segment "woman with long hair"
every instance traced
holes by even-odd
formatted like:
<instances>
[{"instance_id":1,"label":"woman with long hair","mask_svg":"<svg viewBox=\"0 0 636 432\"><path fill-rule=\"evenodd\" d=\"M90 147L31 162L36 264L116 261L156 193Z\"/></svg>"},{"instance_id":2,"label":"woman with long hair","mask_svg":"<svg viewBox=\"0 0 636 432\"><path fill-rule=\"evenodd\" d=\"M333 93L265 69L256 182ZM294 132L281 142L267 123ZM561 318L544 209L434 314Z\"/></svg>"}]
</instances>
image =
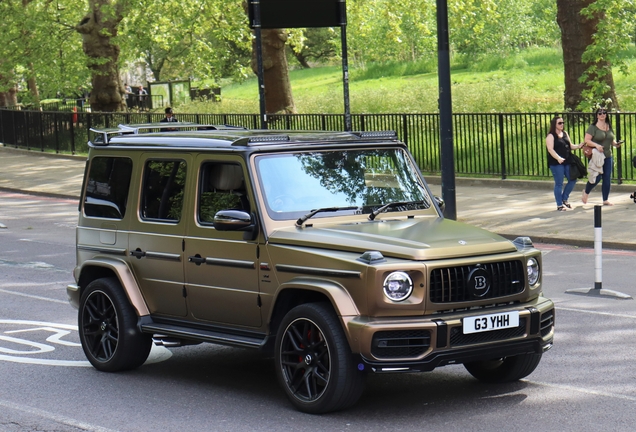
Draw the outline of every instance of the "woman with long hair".
<instances>
[{"instance_id":1,"label":"woman with long hair","mask_svg":"<svg viewBox=\"0 0 636 432\"><path fill-rule=\"evenodd\" d=\"M577 179L570 177L571 149L580 149L582 145L575 145L571 143L569 135L564 129L564 121L562 117L558 116L551 120L549 133L546 138L547 156L548 165L552 173L555 182L554 189L554 195L558 211L566 211L572 208L569 202L569 196L575 186ZM564 179L569 180L564 188Z\"/></svg>"},{"instance_id":2,"label":"woman with long hair","mask_svg":"<svg viewBox=\"0 0 636 432\"><path fill-rule=\"evenodd\" d=\"M616 142L614 133L612 129L607 109L601 107L596 110L595 115L595 120L588 128L585 135L585 145L593 148L604 154L605 158L602 167L602 175L597 175L594 184L588 181L582 194L582 203L587 203L589 194L596 185L602 180L602 192L603 204L609 206L613 205L609 200L609 196L611 184L611 178L613 166L612 147L620 147L621 141Z\"/></svg>"}]
</instances>

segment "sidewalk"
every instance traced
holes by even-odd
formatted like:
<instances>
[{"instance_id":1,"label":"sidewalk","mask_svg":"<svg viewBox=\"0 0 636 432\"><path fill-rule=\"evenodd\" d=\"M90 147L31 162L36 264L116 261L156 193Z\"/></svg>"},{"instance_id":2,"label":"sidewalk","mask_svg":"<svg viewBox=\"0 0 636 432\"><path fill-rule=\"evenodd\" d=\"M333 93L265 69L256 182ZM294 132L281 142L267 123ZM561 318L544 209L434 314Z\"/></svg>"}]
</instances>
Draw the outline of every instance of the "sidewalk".
<instances>
[{"instance_id":1,"label":"sidewalk","mask_svg":"<svg viewBox=\"0 0 636 432\"><path fill-rule=\"evenodd\" d=\"M584 205L580 200L585 181L579 181L570 199L574 209L566 212L557 212L553 196L553 183L549 181L531 181L484 179L479 180L457 178L456 183L456 203L458 220L480 227L507 237L528 236L538 243L555 243L586 247L594 247L594 206L602 204L600 185L590 194L588 203ZM75 199L79 198L85 164L85 157L51 155L8 148L0 146L0 190L11 191ZM609 199L616 205L602 207L602 235L604 248L636 250L636 204L629 197L636 189L634 185L613 185ZM441 195L440 178L427 178L434 194Z\"/></svg>"}]
</instances>

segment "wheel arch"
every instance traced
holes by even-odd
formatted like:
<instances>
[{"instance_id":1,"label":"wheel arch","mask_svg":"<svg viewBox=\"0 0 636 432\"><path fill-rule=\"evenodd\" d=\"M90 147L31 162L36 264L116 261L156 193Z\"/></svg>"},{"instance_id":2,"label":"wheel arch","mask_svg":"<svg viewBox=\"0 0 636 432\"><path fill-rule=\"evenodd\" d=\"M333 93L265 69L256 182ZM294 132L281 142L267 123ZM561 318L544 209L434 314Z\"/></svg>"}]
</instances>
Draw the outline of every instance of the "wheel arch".
<instances>
[{"instance_id":1,"label":"wheel arch","mask_svg":"<svg viewBox=\"0 0 636 432\"><path fill-rule=\"evenodd\" d=\"M341 317L348 316L356 316L360 314L353 300L343 285L336 282L325 280L306 278L297 278L281 285L276 294L273 307L268 320L270 334L275 335L284 316L293 308L306 303L325 302L330 303L344 328L347 329Z\"/></svg>"},{"instance_id":2,"label":"wheel arch","mask_svg":"<svg viewBox=\"0 0 636 432\"><path fill-rule=\"evenodd\" d=\"M133 274L127 264L121 261L101 258L84 261L79 273L78 284L79 288L76 299L71 299L71 303L75 302L79 305L79 299L83 290L93 281L100 278L112 277L116 277L119 281L127 297L139 316L149 315L150 313L142 295L141 291Z\"/></svg>"}]
</instances>

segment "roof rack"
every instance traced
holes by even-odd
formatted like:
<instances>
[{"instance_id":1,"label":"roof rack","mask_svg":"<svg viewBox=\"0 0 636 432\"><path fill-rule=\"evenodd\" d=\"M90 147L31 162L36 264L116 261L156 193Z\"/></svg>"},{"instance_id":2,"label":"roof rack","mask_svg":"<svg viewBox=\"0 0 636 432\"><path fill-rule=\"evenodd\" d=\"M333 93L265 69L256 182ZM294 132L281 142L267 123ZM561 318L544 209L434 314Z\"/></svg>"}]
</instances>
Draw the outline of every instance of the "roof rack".
<instances>
[{"instance_id":1,"label":"roof rack","mask_svg":"<svg viewBox=\"0 0 636 432\"><path fill-rule=\"evenodd\" d=\"M201 124L189 122L170 122L169 125L165 123L131 124L120 124L115 128L107 128L103 129L91 128L90 131L101 136L101 140L96 140L94 144L101 145L107 145L110 141L109 137L113 135L127 135L131 134L136 135L145 132L161 132L169 128L171 131L184 129L197 131L202 130L246 130L246 128L240 126L224 125L215 125Z\"/></svg>"}]
</instances>

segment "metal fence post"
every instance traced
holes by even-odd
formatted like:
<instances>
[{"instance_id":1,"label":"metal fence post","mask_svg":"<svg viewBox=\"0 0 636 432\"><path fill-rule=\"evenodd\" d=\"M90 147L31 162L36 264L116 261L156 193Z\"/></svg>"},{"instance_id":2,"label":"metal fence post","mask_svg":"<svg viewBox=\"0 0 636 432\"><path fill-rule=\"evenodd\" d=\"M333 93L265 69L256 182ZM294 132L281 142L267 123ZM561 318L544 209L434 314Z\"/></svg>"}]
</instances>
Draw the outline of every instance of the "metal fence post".
<instances>
[{"instance_id":1,"label":"metal fence post","mask_svg":"<svg viewBox=\"0 0 636 432\"><path fill-rule=\"evenodd\" d=\"M621 147L617 148L616 147L617 170L617 176L618 184L622 184L622 168ZM616 117L616 142L622 134L621 133L621 114L617 112Z\"/></svg>"},{"instance_id":2,"label":"metal fence post","mask_svg":"<svg viewBox=\"0 0 636 432\"><path fill-rule=\"evenodd\" d=\"M70 124L69 122L70 128L70 132L71 146L71 154L75 155L75 138L74 121L77 117L78 114L74 113L75 114L71 114L70 119Z\"/></svg>"},{"instance_id":3,"label":"metal fence post","mask_svg":"<svg viewBox=\"0 0 636 432\"><path fill-rule=\"evenodd\" d=\"M504 117L503 113L498 115L499 129L499 143L500 147L501 169L501 176L502 180L506 179L507 175L506 170L506 158L505 145L504 122Z\"/></svg>"}]
</instances>

